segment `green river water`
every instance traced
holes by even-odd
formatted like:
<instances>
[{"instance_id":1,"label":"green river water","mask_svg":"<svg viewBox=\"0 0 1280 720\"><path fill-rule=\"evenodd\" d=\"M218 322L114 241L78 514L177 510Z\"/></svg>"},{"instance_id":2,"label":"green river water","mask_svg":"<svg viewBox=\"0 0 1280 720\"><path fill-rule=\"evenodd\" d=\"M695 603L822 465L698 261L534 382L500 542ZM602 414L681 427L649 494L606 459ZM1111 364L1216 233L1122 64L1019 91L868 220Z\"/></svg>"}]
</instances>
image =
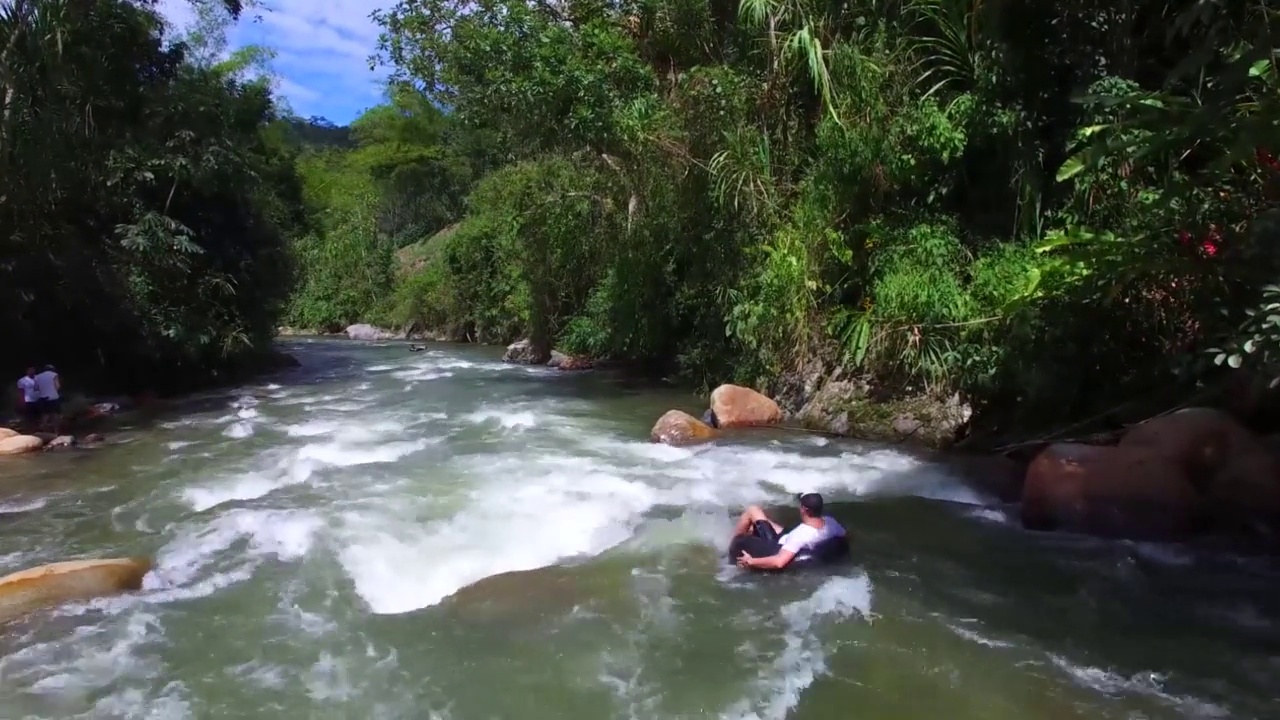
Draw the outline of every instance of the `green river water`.
<instances>
[{"instance_id":1,"label":"green river water","mask_svg":"<svg viewBox=\"0 0 1280 720\"><path fill-rule=\"evenodd\" d=\"M1264 561L1172 547L1023 532L1001 506L960 485L946 470L895 450L798 434L758 433L691 450L652 445L646 439L651 423L671 406L698 412L697 399L597 373L574 374L501 364L496 349L439 345L413 354L403 344L297 339L282 344L303 366L234 390L191 398L166 416L117 431L107 447L0 462L0 573L69 558L148 554L157 566L137 595L60 607L10 623L0 638L0 718L137 718L744 719L977 720L1280 717L1280 570ZM821 490L854 536L854 564L763 578L727 566L722 552L734 513L747 503L781 504L805 488Z\"/></svg>"}]
</instances>

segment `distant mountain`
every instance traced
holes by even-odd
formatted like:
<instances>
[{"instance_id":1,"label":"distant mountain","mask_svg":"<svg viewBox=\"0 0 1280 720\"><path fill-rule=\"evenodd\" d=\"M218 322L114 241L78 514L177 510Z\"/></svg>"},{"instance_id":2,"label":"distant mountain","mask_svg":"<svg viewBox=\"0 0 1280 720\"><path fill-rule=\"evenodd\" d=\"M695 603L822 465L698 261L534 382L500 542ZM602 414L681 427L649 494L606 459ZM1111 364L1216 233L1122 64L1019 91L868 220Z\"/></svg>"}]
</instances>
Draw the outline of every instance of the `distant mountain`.
<instances>
[{"instance_id":1,"label":"distant mountain","mask_svg":"<svg viewBox=\"0 0 1280 720\"><path fill-rule=\"evenodd\" d=\"M296 146L319 148L327 147L346 148L353 148L355 143L349 126L339 126L321 116L311 116L310 118L292 117L283 118L278 122L282 127L287 143Z\"/></svg>"}]
</instances>

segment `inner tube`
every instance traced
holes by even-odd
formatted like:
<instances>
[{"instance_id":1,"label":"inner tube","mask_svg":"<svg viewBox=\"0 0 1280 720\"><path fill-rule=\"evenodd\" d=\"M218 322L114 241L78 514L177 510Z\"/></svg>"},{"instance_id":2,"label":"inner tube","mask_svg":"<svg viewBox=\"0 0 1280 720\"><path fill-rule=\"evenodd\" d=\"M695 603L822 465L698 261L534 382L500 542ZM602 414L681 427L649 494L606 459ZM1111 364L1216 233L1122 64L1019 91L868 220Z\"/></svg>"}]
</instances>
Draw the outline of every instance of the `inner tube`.
<instances>
[{"instance_id":1,"label":"inner tube","mask_svg":"<svg viewBox=\"0 0 1280 720\"><path fill-rule=\"evenodd\" d=\"M841 535L821 541L812 548L801 552L792 560L789 566L810 567L829 565L848 559L851 554L850 546L847 535Z\"/></svg>"},{"instance_id":2,"label":"inner tube","mask_svg":"<svg viewBox=\"0 0 1280 720\"><path fill-rule=\"evenodd\" d=\"M786 569L820 567L830 565L848 559L851 554L848 535L841 535L823 540L812 547L797 554L788 565ZM753 528L753 534L734 537L727 552L729 561L736 564L738 556L744 551L756 557L771 555L776 549L778 535L771 525L764 521L758 521Z\"/></svg>"}]
</instances>

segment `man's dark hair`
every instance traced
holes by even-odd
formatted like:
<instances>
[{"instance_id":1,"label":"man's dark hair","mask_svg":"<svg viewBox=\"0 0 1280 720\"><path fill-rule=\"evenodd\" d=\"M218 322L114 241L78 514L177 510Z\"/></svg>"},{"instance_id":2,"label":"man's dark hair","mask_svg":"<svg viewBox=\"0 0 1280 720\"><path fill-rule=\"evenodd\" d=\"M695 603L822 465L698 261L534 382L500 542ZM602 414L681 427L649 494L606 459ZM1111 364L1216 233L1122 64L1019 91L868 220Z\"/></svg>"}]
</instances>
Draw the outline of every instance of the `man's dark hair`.
<instances>
[{"instance_id":1,"label":"man's dark hair","mask_svg":"<svg viewBox=\"0 0 1280 720\"><path fill-rule=\"evenodd\" d=\"M823 512L824 502L822 496L817 493L805 493L797 496L799 505L814 516L820 516Z\"/></svg>"}]
</instances>

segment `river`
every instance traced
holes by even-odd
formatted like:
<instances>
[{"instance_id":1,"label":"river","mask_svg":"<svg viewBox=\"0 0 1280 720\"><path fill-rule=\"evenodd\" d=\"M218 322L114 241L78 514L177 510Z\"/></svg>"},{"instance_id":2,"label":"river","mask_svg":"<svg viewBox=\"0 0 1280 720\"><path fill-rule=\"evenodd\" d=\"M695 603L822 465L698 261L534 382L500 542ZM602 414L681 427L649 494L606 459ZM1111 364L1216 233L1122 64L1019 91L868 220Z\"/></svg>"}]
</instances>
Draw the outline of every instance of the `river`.
<instances>
[{"instance_id":1,"label":"river","mask_svg":"<svg viewBox=\"0 0 1280 720\"><path fill-rule=\"evenodd\" d=\"M495 349L442 345L414 354L400 344L298 338L282 343L303 365L229 392L193 397L165 416L117 431L104 449L5 460L0 470L0 572L63 559L148 554L157 564L140 594L60 607L9 624L0 638L0 718L156 718L723 719L977 720L1276 717L1280 703L1280 571L1257 559L1023 531L994 503L957 482L944 468L891 449L804 435L763 431L702 448L676 449L647 442L652 421L671 406L698 411L696 398L598 373L577 374L502 364ZM782 504L806 488L821 490L853 533L856 561L848 566L764 578L729 567L721 554L735 511L748 503Z\"/></svg>"}]
</instances>

